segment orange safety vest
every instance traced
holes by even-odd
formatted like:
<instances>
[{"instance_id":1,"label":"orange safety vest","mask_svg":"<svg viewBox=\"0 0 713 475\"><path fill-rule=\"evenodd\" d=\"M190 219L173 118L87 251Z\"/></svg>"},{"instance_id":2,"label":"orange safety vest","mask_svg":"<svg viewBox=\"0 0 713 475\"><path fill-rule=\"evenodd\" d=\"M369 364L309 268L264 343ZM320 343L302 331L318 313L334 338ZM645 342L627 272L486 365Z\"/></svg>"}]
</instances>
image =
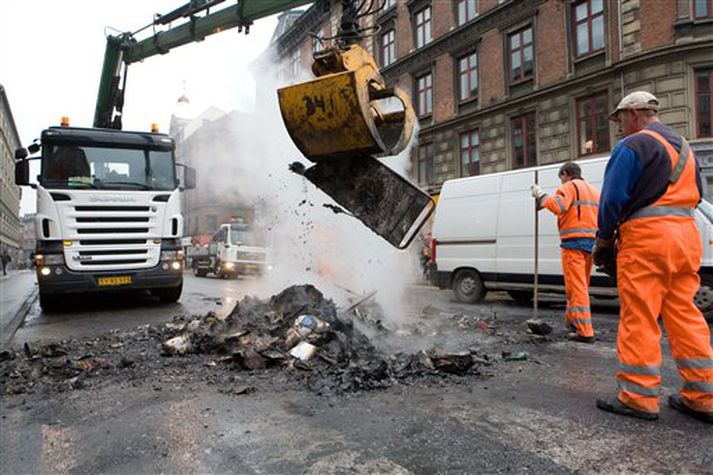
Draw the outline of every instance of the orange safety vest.
<instances>
[{"instance_id":1,"label":"orange safety vest","mask_svg":"<svg viewBox=\"0 0 713 475\"><path fill-rule=\"evenodd\" d=\"M558 227L561 240L565 240L577 238L596 238L599 200L599 192L591 185L582 179L578 178L568 181L559 187L553 196L548 196L541 205L558 216Z\"/></svg>"},{"instance_id":2,"label":"orange safety vest","mask_svg":"<svg viewBox=\"0 0 713 475\"><path fill-rule=\"evenodd\" d=\"M700 200L700 195L696 182L696 168L695 159L686 140L682 137L681 153L677 152L673 146L659 133L645 129L640 132L651 136L665 147L671 161L672 170L668 186L664 194L653 204L640 209L631 214L625 221L642 218L655 217L677 217L690 218L694 217L694 211Z\"/></svg>"}]
</instances>

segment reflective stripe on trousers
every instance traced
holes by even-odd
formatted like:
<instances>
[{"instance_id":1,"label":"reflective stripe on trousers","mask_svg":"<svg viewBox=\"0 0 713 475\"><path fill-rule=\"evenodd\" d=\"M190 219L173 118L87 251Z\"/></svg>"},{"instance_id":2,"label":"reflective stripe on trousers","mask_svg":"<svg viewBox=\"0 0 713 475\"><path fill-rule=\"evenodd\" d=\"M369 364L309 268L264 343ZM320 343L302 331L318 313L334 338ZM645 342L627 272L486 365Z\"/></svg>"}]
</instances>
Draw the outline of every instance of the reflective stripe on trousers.
<instances>
[{"instance_id":1,"label":"reflective stripe on trousers","mask_svg":"<svg viewBox=\"0 0 713 475\"><path fill-rule=\"evenodd\" d=\"M710 330L699 310L694 305L693 298L699 287L700 279L697 272L700 265L702 247L697 227L693 218L678 218L640 219L628 221L621 225L617 261L617 281L621 306L621 314L617 339L617 353L620 363L617 379L619 384L619 398L623 403L640 410L655 413L659 410L658 394L660 382L661 342L660 316L666 329L672 353L683 381L681 394L689 408L705 412L713 411L713 350L710 343Z\"/></svg>"},{"instance_id":2,"label":"reflective stripe on trousers","mask_svg":"<svg viewBox=\"0 0 713 475\"><path fill-rule=\"evenodd\" d=\"M564 277L567 303L565 315L565 321L576 328L577 334L586 337L594 337L594 332L591 317L589 293L589 286L592 264L592 256L585 251L577 249L567 249L561 248L562 265Z\"/></svg>"}]
</instances>

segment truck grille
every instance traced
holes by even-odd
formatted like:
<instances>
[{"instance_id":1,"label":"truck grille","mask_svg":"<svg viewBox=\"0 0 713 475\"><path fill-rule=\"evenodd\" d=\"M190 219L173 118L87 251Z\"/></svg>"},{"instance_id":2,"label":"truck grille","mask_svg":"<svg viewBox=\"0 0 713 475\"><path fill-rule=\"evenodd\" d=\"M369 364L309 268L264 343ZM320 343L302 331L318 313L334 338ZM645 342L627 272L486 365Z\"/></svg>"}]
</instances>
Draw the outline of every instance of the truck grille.
<instances>
[{"instance_id":1,"label":"truck grille","mask_svg":"<svg viewBox=\"0 0 713 475\"><path fill-rule=\"evenodd\" d=\"M239 261L244 261L261 262L265 260L265 253L261 252L238 251L236 254L236 259Z\"/></svg>"},{"instance_id":2,"label":"truck grille","mask_svg":"<svg viewBox=\"0 0 713 475\"><path fill-rule=\"evenodd\" d=\"M153 242L155 238L160 237L156 208L147 206L138 206L82 205L67 209L67 226L72 235L66 238L73 240L73 245L65 248L65 257L68 267L73 270L109 271L138 269L152 267L158 264L160 253L160 241Z\"/></svg>"}]
</instances>

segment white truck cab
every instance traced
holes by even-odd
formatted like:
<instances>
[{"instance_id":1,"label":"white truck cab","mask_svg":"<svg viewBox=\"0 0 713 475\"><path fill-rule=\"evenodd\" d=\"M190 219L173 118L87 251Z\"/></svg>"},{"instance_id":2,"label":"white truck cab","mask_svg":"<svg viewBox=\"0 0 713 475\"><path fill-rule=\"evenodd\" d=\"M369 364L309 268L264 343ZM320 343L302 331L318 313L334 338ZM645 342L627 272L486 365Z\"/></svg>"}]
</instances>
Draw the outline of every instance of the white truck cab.
<instances>
[{"instance_id":1,"label":"white truck cab","mask_svg":"<svg viewBox=\"0 0 713 475\"><path fill-rule=\"evenodd\" d=\"M41 171L36 184L29 181L28 150L16 150L16 184L34 187L37 192L36 239L37 243L35 260L41 307L46 311L54 310L61 301L69 301L64 294L129 289L147 289L166 302L176 301L182 293L183 253L180 243L183 230L180 190L194 187L195 177L191 168L187 170L184 186L180 187L176 176L173 139L165 134L68 127L52 127L42 132L41 145L30 146L31 153L41 150Z\"/></svg>"},{"instance_id":2,"label":"white truck cab","mask_svg":"<svg viewBox=\"0 0 713 475\"><path fill-rule=\"evenodd\" d=\"M203 277L210 273L220 277L230 278L240 275L262 275L266 271L271 269L266 234L243 223L228 223L221 225L219 230L215 233L209 244L189 247L189 257L191 257L193 271L196 276Z\"/></svg>"}]
</instances>

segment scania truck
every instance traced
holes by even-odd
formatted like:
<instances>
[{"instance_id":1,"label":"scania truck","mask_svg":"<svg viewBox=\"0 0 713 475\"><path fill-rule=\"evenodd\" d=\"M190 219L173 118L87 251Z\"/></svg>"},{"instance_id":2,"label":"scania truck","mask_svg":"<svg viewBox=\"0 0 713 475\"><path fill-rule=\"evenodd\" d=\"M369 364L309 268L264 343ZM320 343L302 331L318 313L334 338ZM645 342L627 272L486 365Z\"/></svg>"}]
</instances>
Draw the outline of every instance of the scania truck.
<instances>
[{"instance_id":1,"label":"scania truck","mask_svg":"<svg viewBox=\"0 0 713 475\"><path fill-rule=\"evenodd\" d=\"M163 302L178 301L182 291L184 258L181 242L183 227L180 190L195 187L195 171L186 166L181 186L177 178L173 139L168 135L152 132L134 132L94 128L72 128L63 118L63 126L48 128L42 132L40 142L16 151L15 181L19 185L30 186L37 191L36 234L36 254L35 259L40 305L45 312L55 310L61 301L71 302L67 294L125 289L148 289ZM38 158L41 164L36 184L30 182L29 161ZM28 158L38 152L38 157Z\"/></svg>"}]
</instances>

